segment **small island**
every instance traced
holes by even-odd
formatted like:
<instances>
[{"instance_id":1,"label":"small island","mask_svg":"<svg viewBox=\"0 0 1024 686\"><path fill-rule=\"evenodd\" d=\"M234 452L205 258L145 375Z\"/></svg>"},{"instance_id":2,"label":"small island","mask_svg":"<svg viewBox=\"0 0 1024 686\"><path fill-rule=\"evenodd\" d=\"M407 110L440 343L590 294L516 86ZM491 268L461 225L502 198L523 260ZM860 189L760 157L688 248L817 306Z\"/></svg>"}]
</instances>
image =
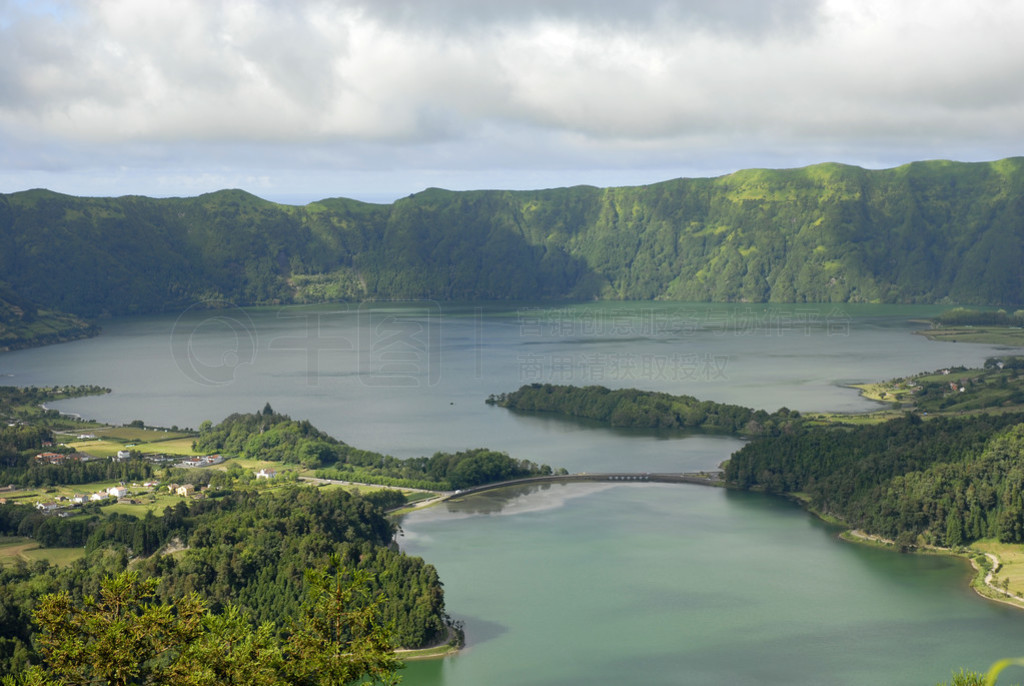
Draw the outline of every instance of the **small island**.
<instances>
[{"instance_id":1,"label":"small island","mask_svg":"<svg viewBox=\"0 0 1024 686\"><path fill-rule=\"evenodd\" d=\"M602 386L582 387L536 383L523 386L515 392L492 395L485 401L489 404L516 411L547 413L602 422L614 427L694 430L742 436L752 436L778 433L800 418L800 413L783 407L771 413L736 405L700 400L691 396L627 389L612 390Z\"/></svg>"}]
</instances>

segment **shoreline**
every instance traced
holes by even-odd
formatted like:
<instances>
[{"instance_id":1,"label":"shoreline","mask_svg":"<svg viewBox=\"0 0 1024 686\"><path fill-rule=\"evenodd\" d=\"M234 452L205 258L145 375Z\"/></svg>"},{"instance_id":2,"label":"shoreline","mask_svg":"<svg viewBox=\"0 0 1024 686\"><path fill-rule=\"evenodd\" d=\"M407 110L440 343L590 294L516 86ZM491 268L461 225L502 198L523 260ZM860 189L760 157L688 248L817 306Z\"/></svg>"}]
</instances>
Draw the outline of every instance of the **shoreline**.
<instances>
[{"instance_id":1,"label":"shoreline","mask_svg":"<svg viewBox=\"0 0 1024 686\"><path fill-rule=\"evenodd\" d=\"M964 559L969 562L974 573L969 583L970 588L981 598L1013 607L1024 611L1024 599L995 585L992 581L995 575L1004 565L997 555L989 552L974 550L968 547L962 552L949 548L931 545L915 546L908 554L925 554L949 556ZM839 535L842 540L855 544L877 547L893 552L900 552L895 541L852 528L844 531ZM991 561L991 567L987 571L975 560L979 556L985 556Z\"/></svg>"},{"instance_id":2,"label":"shoreline","mask_svg":"<svg viewBox=\"0 0 1024 686\"><path fill-rule=\"evenodd\" d=\"M995 574L1005 567L1004 562L994 553L967 546L960 550L931 545L915 546L904 554L952 556L963 559L970 563L974 573L969 582L969 586L981 598L1013 607L1024 611L1024 596L1004 589L992 583ZM807 512L823 522L844 528L837 536L842 540L852 544L869 546L883 549L889 552L898 553L905 552L900 550L895 541L851 527L845 522L833 516L822 513L811 507L808 499L796 493L777 494L799 505ZM990 560L991 568L985 571L975 559L980 556L985 556Z\"/></svg>"},{"instance_id":3,"label":"shoreline","mask_svg":"<svg viewBox=\"0 0 1024 686\"><path fill-rule=\"evenodd\" d=\"M458 643L459 635L454 627L449 625L444 641L428 647L415 649L400 648L394 650L395 656L405 661L418 661L442 659L460 653L465 646Z\"/></svg>"}]
</instances>

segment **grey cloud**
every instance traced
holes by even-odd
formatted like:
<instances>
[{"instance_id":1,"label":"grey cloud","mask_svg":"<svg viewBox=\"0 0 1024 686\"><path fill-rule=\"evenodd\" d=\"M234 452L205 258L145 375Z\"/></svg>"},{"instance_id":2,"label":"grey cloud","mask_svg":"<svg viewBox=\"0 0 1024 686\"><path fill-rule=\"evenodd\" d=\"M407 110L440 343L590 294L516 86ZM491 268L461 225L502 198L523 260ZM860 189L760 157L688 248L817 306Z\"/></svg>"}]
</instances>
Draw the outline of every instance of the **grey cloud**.
<instances>
[{"instance_id":1,"label":"grey cloud","mask_svg":"<svg viewBox=\"0 0 1024 686\"><path fill-rule=\"evenodd\" d=\"M513 24L518 25L542 19L601 25L612 25L627 29L648 29L669 23L731 34L759 35L782 26L809 26L816 19L821 0L516 0L435 0L429 3L418 0L355 0L367 13L386 22L427 29L447 29L460 30L485 26Z\"/></svg>"},{"instance_id":2,"label":"grey cloud","mask_svg":"<svg viewBox=\"0 0 1024 686\"><path fill-rule=\"evenodd\" d=\"M173 4L80 0L61 5L67 14L34 13L0 0L0 167L0 191L17 189L19 179L57 178L63 170L118 184L149 183L123 192L152 192L178 185L184 194L203 184L268 178L270 183L316 184L318 178L337 195L369 178L407 194L425 185L530 187L539 184L603 183L722 172L745 166L794 166L829 159L876 167L927 157L986 159L1024 152L1024 50L1019 45L1024 9L1012 2L943 0L779 0L609 2L605 0L442 0L254 1L177 0Z\"/></svg>"}]
</instances>

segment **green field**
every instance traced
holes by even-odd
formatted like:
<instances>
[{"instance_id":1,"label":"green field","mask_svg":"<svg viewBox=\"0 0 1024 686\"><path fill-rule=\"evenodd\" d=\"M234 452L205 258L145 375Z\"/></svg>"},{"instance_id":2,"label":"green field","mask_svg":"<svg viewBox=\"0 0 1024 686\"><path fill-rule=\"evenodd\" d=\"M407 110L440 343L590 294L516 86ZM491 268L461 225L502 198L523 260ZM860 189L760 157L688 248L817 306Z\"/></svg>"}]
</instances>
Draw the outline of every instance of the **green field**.
<instances>
[{"instance_id":1,"label":"green field","mask_svg":"<svg viewBox=\"0 0 1024 686\"><path fill-rule=\"evenodd\" d=\"M80 440L65 440L65 444L77 451L85 452L96 457L111 457L127 447L145 454L150 453L162 453L176 455L198 455L192 448L194 434L146 429L134 427L108 427L104 426L88 430L87 433L94 433L99 438Z\"/></svg>"},{"instance_id":2,"label":"green field","mask_svg":"<svg viewBox=\"0 0 1024 686\"><path fill-rule=\"evenodd\" d=\"M65 443L67 446L78 452L82 452L97 458L109 458L116 455L118 451L125 449L122 443L99 439L90 439L88 440L78 440Z\"/></svg>"},{"instance_id":3,"label":"green field","mask_svg":"<svg viewBox=\"0 0 1024 686\"><path fill-rule=\"evenodd\" d=\"M901 403L905 402L913 404L913 391L903 382L891 382L853 384L849 387L858 389L863 397L877 402L890 403Z\"/></svg>"},{"instance_id":4,"label":"green field","mask_svg":"<svg viewBox=\"0 0 1024 686\"><path fill-rule=\"evenodd\" d=\"M235 457L218 466L225 468L232 465L237 465L246 470L257 471L261 469L273 469L278 472L293 471L301 473L311 470L304 470L297 464L286 464L276 461L262 460L238 457Z\"/></svg>"},{"instance_id":5,"label":"green field","mask_svg":"<svg viewBox=\"0 0 1024 686\"><path fill-rule=\"evenodd\" d=\"M185 499L179 496L173 495L169 498L157 498L155 502L149 502L149 498L143 498L138 505L117 503L101 508L105 515L115 514L122 515L130 515L138 518L142 518L146 516L147 512L152 511L154 516L162 516L163 512L166 507L171 506Z\"/></svg>"},{"instance_id":6,"label":"green field","mask_svg":"<svg viewBox=\"0 0 1024 686\"><path fill-rule=\"evenodd\" d=\"M994 554L1001 561L1001 566L997 573L997 580L1008 579L1009 583L1007 590L1015 595L1024 595L1024 546L1017 544L1011 544L988 540L974 542L969 548L982 552Z\"/></svg>"},{"instance_id":7,"label":"green field","mask_svg":"<svg viewBox=\"0 0 1024 686\"><path fill-rule=\"evenodd\" d=\"M17 538L15 539L7 539L0 543L0 565L14 564L19 560L28 563L44 559L53 565L61 566L69 564L84 556L85 548L42 548L37 542L27 538Z\"/></svg>"},{"instance_id":8,"label":"green field","mask_svg":"<svg viewBox=\"0 0 1024 686\"><path fill-rule=\"evenodd\" d=\"M201 454L193 449L192 445L195 439L187 434L186 436L153 442L137 443L133 449L141 452L144 454L161 453L172 455L192 456Z\"/></svg>"}]
</instances>

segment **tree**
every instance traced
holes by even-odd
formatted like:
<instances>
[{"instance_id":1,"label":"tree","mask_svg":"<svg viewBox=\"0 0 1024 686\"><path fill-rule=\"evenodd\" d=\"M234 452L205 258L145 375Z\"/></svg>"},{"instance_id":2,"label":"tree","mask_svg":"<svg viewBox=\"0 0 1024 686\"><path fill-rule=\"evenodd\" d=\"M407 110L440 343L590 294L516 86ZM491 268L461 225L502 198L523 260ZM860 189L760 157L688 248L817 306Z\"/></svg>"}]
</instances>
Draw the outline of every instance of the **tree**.
<instances>
[{"instance_id":1,"label":"tree","mask_svg":"<svg viewBox=\"0 0 1024 686\"><path fill-rule=\"evenodd\" d=\"M251 624L235 606L229 605L221 615L207 614L204 618L202 636L187 647L179 659L168 670L167 683L185 686L218 686L225 683L234 686L274 686L286 684L281 675L284 669L283 658L276 635L276 627L271 623L264 623L254 630Z\"/></svg>"},{"instance_id":2,"label":"tree","mask_svg":"<svg viewBox=\"0 0 1024 686\"><path fill-rule=\"evenodd\" d=\"M909 552L917 548L917 536L913 531L905 530L900 531L895 540L896 545L900 552Z\"/></svg>"},{"instance_id":3,"label":"tree","mask_svg":"<svg viewBox=\"0 0 1024 686\"><path fill-rule=\"evenodd\" d=\"M25 684L50 683L105 683L117 686L152 682L161 683L160 658L172 655L198 639L203 633L204 604L194 593L181 599L176 607L153 604L158 581L152 578L140 580L137 572L127 571L102 581L99 599L87 596L81 607L75 606L68 591L43 596L33 614L42 629L39 639L40 651L47 667L32 666L23 677ZM5 680L5 684L19 683L13 680Z\"/></svg>"},{"instance_id":4,"label":"tree","mask_svg":"<svg viewBox=\"0 0 1024 686\"><path fill-rule=\"evenodd\" d=\"M398 680L395 673L402 665L394 655L389 628L381 624L381 597L370 598L370 576L364 571L348 572L341 567L340 558L336 555L331 557L327 570L309 570L306 575L307 595L296 627L285 647L286 660L292 683L304 686L329 686L349 683L363 676L372 676L374 683L395 684Z\"/></svg>"},{"instance_id":5,"label":"tree","mask_svg":"<svg viewBox=\"0 0 1024 686\"><path fill-rule=\"evenodd\" d=\"M945 542L946 546L952 548L961 545L963 538L962 533L963 529L962 518L959 510L953 510L948 516L946 521L947 523L945 537Z\"/></svg>"}]
</instances>

